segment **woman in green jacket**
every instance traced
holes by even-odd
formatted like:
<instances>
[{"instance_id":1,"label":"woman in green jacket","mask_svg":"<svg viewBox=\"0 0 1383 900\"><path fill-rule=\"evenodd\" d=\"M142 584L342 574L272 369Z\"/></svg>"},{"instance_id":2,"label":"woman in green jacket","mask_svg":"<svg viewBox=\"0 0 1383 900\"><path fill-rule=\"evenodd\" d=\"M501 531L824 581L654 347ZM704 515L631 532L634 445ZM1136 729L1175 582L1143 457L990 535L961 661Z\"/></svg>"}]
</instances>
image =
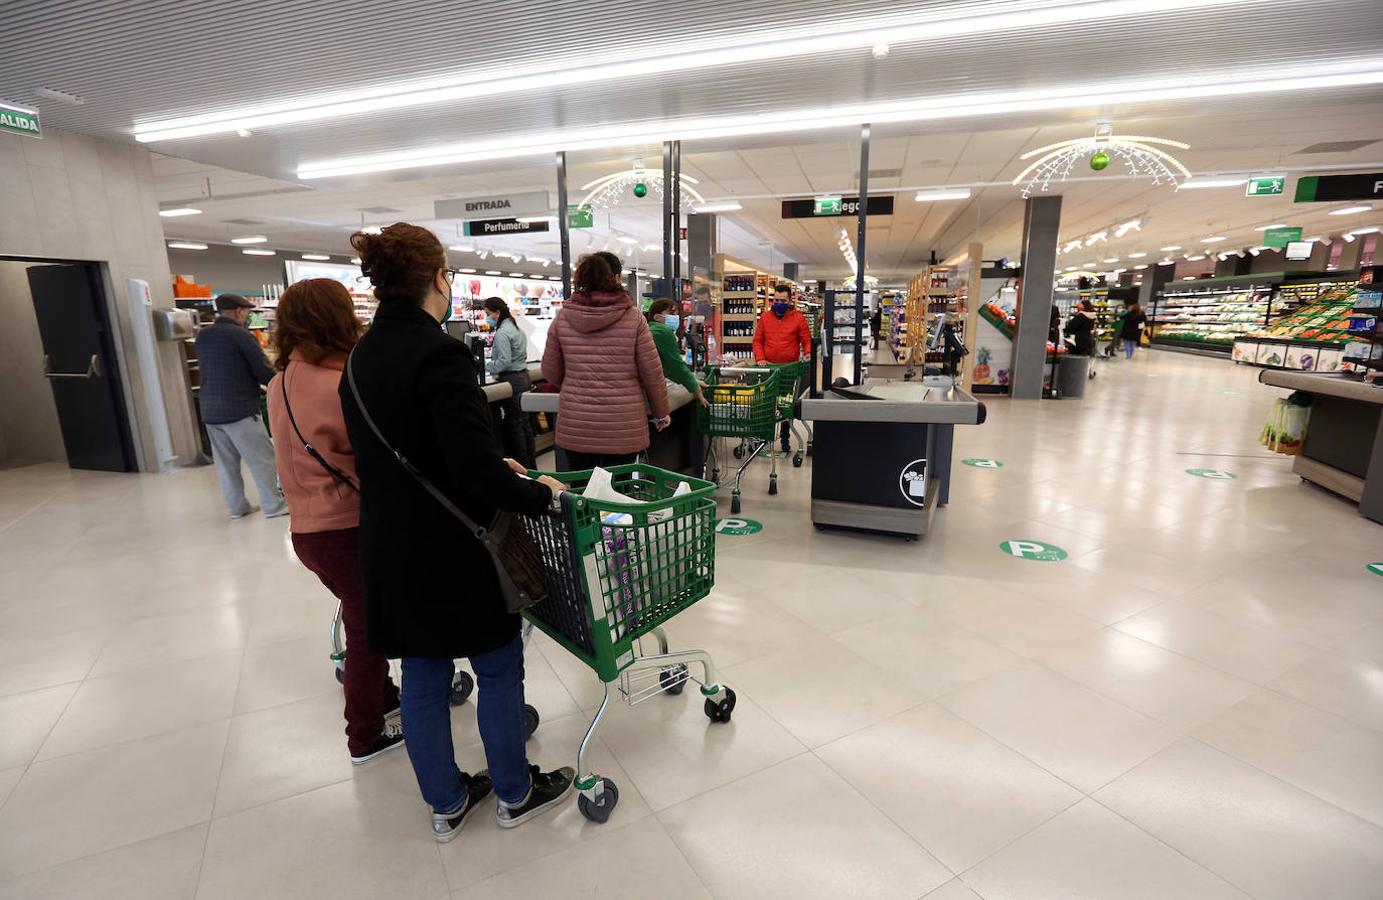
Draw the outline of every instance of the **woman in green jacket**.
<instances>
[{"instance_id":1,"label":"woman in green jacket","mask_svg":"<svg viewBox=\"0 0 1383 900\"><path fill-rule=\"evenodd\" d=\"M667 298L661 298L652 302L646 314L650 325L650 330L661 361L664 375L666 379L683 387L697 399L703 406L707 405L702 389L685 361L680 349L678 338L680 319L675 301Z\"/></svg>"}]
</instances>

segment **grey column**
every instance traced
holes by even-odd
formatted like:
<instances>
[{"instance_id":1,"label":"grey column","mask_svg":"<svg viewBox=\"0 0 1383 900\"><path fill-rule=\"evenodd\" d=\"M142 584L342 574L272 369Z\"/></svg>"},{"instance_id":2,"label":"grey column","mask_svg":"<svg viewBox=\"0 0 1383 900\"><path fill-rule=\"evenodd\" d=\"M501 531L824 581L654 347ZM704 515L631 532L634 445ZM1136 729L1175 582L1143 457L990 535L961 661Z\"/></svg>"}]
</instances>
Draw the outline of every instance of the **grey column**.
<instances>
[{"instance_id":1,"label":"grey column","mask_svg":"<svg viewBox=\"0 0 1383 900\"><path fill-rule=\"evenodd\" d=\"M783 276L789 280L796 281L800 279L800 263L783 263Z\"/></svg>"},{"instance_id":2,"label":"grey column","mask_svg":"<svg viewBox=\"0 0 1383 900\"><path fill-rule=\"evenodd\" d=\"M569 299L572 294L572 273L570 243L570 230L568 216L568 195L566 157L565 151L559 151L556 155L558 198L558 218L564 299Z\"/></svg>"},{"instance_id":3,"label":"grey column","mask_svg":"<svg viewBox=\"0 0 1383 900\"><path fill-rule=\"evenodd\" d=\"M1053 287L1062 198L1057 195L1030 198L1026 200L1021 261L1023 276L1020 314L1013 346L1011 396L1017 399L1041 399L1046 361L1046 347L1053 297Z\"/></svg>"},{"instance_id":4,"label":"grey column","mask_svg":"<svg viewBox=\"0 0 1383 900\"><path fill-rule=\"evenodd\" d=\"M686 217L688 238L687 275L692 284L693 298L693 314L707 317L708 326L714 312L711 301L713 294L711 289L717 277L714 267L717 250L717 231L716 214L694 213Z\"/></svg>"},{"instance_id":5,"label":"grey column","mask_svg":"<svg viewBox=\"0 0 1383 900\"><path fill-rule=\"evenodd\" d=\"M1176 263L1165 265L1157 264L1144 271L1144 277L1138 297L1139 304L1147 315L1151 316L1155 300L1158 295L1167 284L1174 280Z\"/></svg>"}]
</instances>

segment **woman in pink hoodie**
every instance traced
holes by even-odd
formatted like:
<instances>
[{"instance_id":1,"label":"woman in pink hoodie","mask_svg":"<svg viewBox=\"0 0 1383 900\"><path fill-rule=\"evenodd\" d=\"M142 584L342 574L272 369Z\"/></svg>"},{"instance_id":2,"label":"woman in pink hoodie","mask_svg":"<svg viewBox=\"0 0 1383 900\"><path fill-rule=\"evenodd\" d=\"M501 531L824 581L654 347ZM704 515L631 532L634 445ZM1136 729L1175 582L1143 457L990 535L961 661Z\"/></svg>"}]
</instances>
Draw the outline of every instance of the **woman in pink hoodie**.
<instances>
[{"instance_id":1,"label":"woman in pink hoodie","mask_svg":"<svg viewBox=\"0 0 1383 900\"><path fill-rule=\"evenodd\" d=\"M573 471L632 462L649 444L649 419L660 431L671 423L666 385L659 356L647 323L618 278L620 274L603 253L582 257L573 275L573 292L548 332L542 364L543 376L561 391L556 438L559 470Z\"/></svg>"},{"instance_id":2,"label":"woman in pink hoodie","mask_svg":"<svg viewBox=\"0 0 1383 900\"><path fill-rule=\"evenodd\" d=\"M292 544L299 559L339 599L348 650L344 665L346 735L353 764L361 764L404 743L403 733L398 724L399 690L390 679L388 659L368 651L364 631L364 598L359 546L360 501L353 451L348 438L338 391L345 360L362 332L346 287L330 279L309 279L291 285L280 297L274 339L277 374L266 389L279 479L290 511Z\"/></svg>"}]
</instances>

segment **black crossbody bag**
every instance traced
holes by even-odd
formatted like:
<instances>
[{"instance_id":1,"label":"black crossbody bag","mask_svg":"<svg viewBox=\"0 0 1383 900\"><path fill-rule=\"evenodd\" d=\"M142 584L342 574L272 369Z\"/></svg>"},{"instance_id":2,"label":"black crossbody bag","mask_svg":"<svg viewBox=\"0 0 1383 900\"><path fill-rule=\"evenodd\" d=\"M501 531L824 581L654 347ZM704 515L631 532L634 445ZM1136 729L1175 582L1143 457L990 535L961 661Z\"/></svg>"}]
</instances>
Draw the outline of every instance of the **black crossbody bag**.
<instances>
[{"instance_id":1,"label":"black crossbody bag","mask_svg":"<svg viewBox=\"0 0 1383 900\"><path fill-rule=\"evenodd\" d=\"M479 526L458 507L400 452L389 443L368 412L353 377L353 353L347 358L346 371L347 382L362 417L380 443L419 484L480 541L492 559L506 609L511 613L518 613L545 600L547 591L543 565L538 549L517 514L500 510L489 527Z\"/></svg>"},{"instance_id":2,"label":"black crossbody bag","mask_svg":"<svg viewBox=\"0 0 1383 900\"><path fill-rule=\"evenodd\" d=\"M287 369L285 369L280 380L281 390L285 408L292 428L301 444L308 453L334 480L358 494L359 488L355 481L343 471L329 463L321 453L307 441L300 429L293 414L286 389Z\"/></svg>"}]
</instances>

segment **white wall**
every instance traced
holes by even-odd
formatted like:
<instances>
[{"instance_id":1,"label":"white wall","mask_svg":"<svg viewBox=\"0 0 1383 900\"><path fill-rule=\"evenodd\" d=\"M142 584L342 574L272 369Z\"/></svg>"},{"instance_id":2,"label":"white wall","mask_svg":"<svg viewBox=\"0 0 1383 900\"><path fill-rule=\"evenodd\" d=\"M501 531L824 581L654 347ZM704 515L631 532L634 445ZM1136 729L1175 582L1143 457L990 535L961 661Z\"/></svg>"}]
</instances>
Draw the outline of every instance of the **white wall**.
<instances>
[{"instance_id":1,"label":"white wall","mask_svg":"<svg viewBox=\"0 0 1383 900\"><path fill-rule=\"evenodd\" d=\"M301 258L297 253L286 254L281 252L275 257L250 256L242 253L241 248L221 245L210 245L206 251L167 249L170 271L175 275L194 276L197 283L210 285L214 294L227 293L259 293L263 284L284 284L284 258ZM170 222L167 229L172 233L176 226ZM348 258L342 257L336 261L345 262Z\"/></svg>"},{"instance_id":2,"label":"white wall","mask_svg":"<svg viewBox=\"0 0 1383 900\"><path fill-rule=\"evenodd\" d=\"M149 151L140 146L95 139L45 127L42 139L0 133L0 196L4 199L0 218L0 255L104 262L106 286L122 360L125 396L133 412L133 428L144 470L158 471L144 388L136 359L125 289L126 279L139 278L149 282L157 306L172 306L171 282ZM185 465L198 458L190 400L184 387L181 358L175 344L159 344L157 359L175 452Z\"/></svg>"},{"instance_id":3,"label":"white wall","mask_svg":"<svg viewBox=\"0 0 1383 900\"><path fill-rule=\"evenodd\" d=\"M0 357L0 384L4 384L4 402L0 406L0 459L67 463L67 456L52 390L42 371L43 348L26 272L30 264L0 261Z\"/></svg>"}]
</instances>

